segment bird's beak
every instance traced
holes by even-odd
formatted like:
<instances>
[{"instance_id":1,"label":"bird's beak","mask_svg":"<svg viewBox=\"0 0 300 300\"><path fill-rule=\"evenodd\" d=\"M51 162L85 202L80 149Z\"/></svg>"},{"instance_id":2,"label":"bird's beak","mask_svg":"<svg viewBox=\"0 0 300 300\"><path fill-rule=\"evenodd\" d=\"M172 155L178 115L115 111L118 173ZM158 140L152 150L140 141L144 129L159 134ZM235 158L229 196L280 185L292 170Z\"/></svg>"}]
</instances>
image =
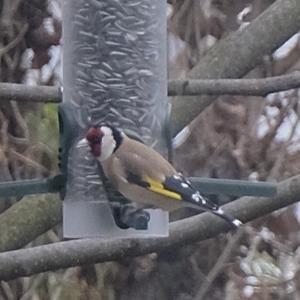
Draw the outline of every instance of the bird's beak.
<instances>
[{"instance_id":1,"label":"bird's beak","mask_svg":"<svg viewBox=\"0 0 300 300\"><path fill-rule=\"evenodd\" d=\"M77 144L76 147L77 148L87 147L88 146L88 142L86 138L81 139Z\"/></svg>"}]
</instances>

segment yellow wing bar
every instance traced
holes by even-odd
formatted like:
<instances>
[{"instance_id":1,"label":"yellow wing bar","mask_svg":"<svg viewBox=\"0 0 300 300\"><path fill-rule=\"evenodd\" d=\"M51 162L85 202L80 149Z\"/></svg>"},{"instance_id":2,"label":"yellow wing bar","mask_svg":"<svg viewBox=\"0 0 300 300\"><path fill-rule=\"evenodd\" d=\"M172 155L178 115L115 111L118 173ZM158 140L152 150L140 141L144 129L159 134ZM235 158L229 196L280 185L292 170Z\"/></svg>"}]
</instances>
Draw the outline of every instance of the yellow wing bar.
<instances>
[{"instance_id":1,"label":"yellow wing bar","mask_svg":"<svg viewBox=\"0 0 300 300\"><path fill-rule=\"evenodd\" d=\"M142 179L145 180L149 185L150 186L146 188L154 192L170 198L174 200L182 200L182 196L179 194L175 192L165 189L165 187L159 182L150 178L147 176L146 176Z\"/></svg>"}]
</instances>

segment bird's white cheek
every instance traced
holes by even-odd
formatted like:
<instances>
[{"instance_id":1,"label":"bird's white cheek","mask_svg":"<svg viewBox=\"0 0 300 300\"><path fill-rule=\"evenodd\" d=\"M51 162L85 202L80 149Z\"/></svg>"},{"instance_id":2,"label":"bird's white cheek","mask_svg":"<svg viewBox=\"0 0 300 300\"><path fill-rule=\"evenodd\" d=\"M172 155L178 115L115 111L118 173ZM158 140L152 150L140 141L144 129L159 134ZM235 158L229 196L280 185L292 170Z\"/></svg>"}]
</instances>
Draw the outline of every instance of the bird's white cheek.
<instances>
[{"instance_id":1,"label":"bird's white cheek","mask_svg":"<svg viewBox=\"0 0 300 300\"><path fill-rule=\"evenodd\" d=\"M112 155L115 148L115 143L113 139L112 138L104 137L102 141L101 150L101 156L99 158L100 161L103 161L107 159Z\"/></svg>"},{"instance_id":2,"label":"bird's white cheek","mask_svg":"<svg viewBox=\"0 0 300 300\"><path fill-rule=\"evenodd\" d=\"M107 151L106 149L104 152L102 148L101 155L97 158L101 161L103 161L107 159L111 156L112 152Z\"/></svg>"}]
</instances>

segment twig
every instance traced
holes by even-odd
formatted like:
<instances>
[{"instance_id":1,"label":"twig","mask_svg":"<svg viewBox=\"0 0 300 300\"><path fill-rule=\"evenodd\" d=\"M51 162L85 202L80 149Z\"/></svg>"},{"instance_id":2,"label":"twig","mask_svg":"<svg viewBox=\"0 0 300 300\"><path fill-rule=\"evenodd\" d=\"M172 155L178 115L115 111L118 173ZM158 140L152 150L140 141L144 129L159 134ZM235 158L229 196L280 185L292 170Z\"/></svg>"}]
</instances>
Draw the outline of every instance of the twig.
<instances>
[{"instance_id":1,"label":"twig","mask_svg":"<svg viewBox=\"0 0 300 300\"><path fill-rule=\"evenodd\" d=\"M200 300L204 299L204 298L210 287L213 283L216 278L222 270L230 257L237 244L242 236L244 232L243 228L240 228L230 239L226 246L221 255L214 266L210 271L206 279L201 286L195 297L195 299Z\"/></svg>"},{"instance_id":2,"label":"twig","mask_svg":"<svg viewBox=\"0 0 300 300\"><path fill-rule=\"evenodd\" d=\"M47 174L50 171L42 165L35 161L31 159L30 158L23 155L14 150L11 150L10 153L14 158L15 159L20 161L24 164L42 171L43 172Z\"/></svg>"},{"instance_id":3,"label":"twig","mask_svg":"<svg viewBox=\"0 0 300 300\"><path fill-rule=\"evenodd\" d=\"M290 133L286 140L281 146L277 155L277 157L273 166L269 173L268 177L271 178L276 179L279 177L280 169L284 163L284 160L287 154L288 147L291 142L292 139L295 135L299 122L300 117L298 114L296 120L292 126Z\"/></svg>"},{"instance_id":4,"label":"twig","mask_svg":"<svg viewBox=\"0 0 300 300\"><path fill-rule=\"evenodd\" d=\"M18 45L22 40L24 36L28 29L28 24L25 24L25 26L23 26L18 34L15 39L10 42L10 43L5 46L1 48L0 49L0 56L1 56L9 51Z\"/></svg>"},{"instance_id":5,"label":"twig","mask_svg":"<svg viewBox=\"0 0 300 300\"><path fill-rule=\"evenodd\" d=\"M107 240L101 239L86 239L56 243L2 253L0 255L0 279L7 280L22 276L26 276L51 270L55 270L80 265L117 260L127 257L142 255L147 253L158 252L170 247L180 246L207 239L213 237L222 232L229 230L230 225L221 220L215 216L206 213L171 223L169 237L162 238L132 239L134 238L111 239ZM244 197L224 206L224 210L245 222L252 220L281 208L288 206L299 201L300 187L300 174L283 182L279 185L278 196L274 198L260 198Z\"/></svg>"},{"instance_id":6,"label":"twig","mask_svg":"<svg viewBox=\"0 0 300 300\"><path fill-rule=\"evenodd\" d=\"M239 95L266 96L267 94L296 88L300 88L300 72L298 71L293 73L285 75L273 77L257 79L226 79L204 80L196 79L174 80L169 81L168 86L168 92L169 96L182 95L220 95L222 94Z\"/></svg>"},{"instance_id":7,"label":"twig","mask_svg":"<svg viewBox=\"0 0 300 300\"><path fill-rule=\"evenodd\" d=\"M8 283L2 281L1 284L1 286L6 296L6 299L9 300L14 300L15 298L12 290Z\"/></svg>"},{"instance_id":8,"label":"twig","mask_svg":"<svg viewBox=\"0 0 300 300\"><path fill-rule=\"evenodd\" d=\"M12 109L13 115L17 124L17 125L21 131L22 140L23 138L29 142L29 136L30 136L28 127L26 122L22 115L18 106L17 102L13 101L11 101L10 104Z\"/></svg>"},{"instance_id":9,"label":"twig","mask_svg":"<svg viewBox=\"0 0 300 300\"><path fill-rule=\"evenodd\" d=\"M275 137L278 133L278 130L281 126L288 115L289 114L289 110L294 106L294 101L289 101L288 104L281 109L275 119L275 122L276 123L272 124L271 120L273 119L269 118L269 125L270 127L268 131L261 140L260 142L262 145L260 152L262 157L266 157L269 149Z\"/></svg>"},{"instance_id":10,"label":"twig","mask_svg":"<svg viewBox=\"0 0 300 300\"><path fill-rule=\"evenodd\" d=\"M45 274L41 274L37 276L34 281L31 282L31 285L25 292L21 297L20 300L34 299L33 295L36 291L37 289L42 283L45 279Z\"/></svg>"}]
</instances>

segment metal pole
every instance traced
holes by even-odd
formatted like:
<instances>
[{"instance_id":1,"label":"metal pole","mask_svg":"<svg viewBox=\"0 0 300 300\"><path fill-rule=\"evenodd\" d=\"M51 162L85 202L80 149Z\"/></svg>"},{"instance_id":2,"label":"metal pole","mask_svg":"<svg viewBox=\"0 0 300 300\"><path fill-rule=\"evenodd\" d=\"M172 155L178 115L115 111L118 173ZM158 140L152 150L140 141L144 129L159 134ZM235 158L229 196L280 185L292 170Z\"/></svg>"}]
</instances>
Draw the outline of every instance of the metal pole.
<instances>
[{"instance_id":1,"label":"metal pole","mask_svg":"<svg viewBox=\"0 0 300 300\"><path fill-rule=\"evenodd\" d=\"M192 177L190 179L198 190L205 194L210 194L214 195L218 194L222 194L239 197L244 196L269 197L276 196L277 192L277 187L276 183L266 182L254 182L239 180L220 179L206 178Z\"/></svg>"},{"instance_id":2,"label":"metal pole","mask_svg":"<svg viewBox=\"0 0 300 300\"><path fill-rule=\"evenodd\" d=\"M63 188L65 184L64 177L60 175L44 179L40 179L24 180L17 181L1 182L0 185L0 196L2 197L21 196L33 194L52 193L57 193Z\"/></svg>"},{"instance_id":3,"label":"metal pole","mask_svg":"<svg viewBox=\"0 0 300 300\"><path fill-rule=\"evenodd\" d=\"M202 193L215 195L218 194L222 194L234 196L244 196L267 197L272 197L277 195L277 187L276 183L266 182L252 182L239 180L219 179L192 177L190 179L193 183ZM51 193L56 193L61 191L65 184L64 177L60 175L51 178L43 179L2 182L0 184L0 197L21 196L30 194Z\"/></svg>"}]
</instances>

